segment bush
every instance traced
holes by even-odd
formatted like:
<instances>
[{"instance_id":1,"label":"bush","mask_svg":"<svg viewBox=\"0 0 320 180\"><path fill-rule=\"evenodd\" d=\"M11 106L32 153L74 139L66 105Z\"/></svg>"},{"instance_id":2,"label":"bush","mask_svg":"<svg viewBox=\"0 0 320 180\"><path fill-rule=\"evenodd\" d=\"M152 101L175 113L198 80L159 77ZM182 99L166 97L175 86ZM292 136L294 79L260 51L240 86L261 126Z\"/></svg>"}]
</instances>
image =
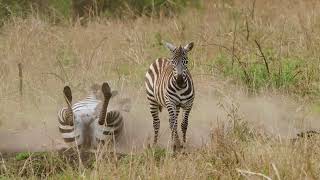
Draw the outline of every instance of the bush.
<instances>
[{"instance_id":1,"label":"bush","mask_svg":"<svg viewBox=\"0 0 320 180\"><path fill-rule=\"evenodd\" d=\"M30 5L28 1L24 0L0 0L0 19L2 24L4 20L11 16L21 16L23 17L30 13Z\"/></svg>"}]
</instances>

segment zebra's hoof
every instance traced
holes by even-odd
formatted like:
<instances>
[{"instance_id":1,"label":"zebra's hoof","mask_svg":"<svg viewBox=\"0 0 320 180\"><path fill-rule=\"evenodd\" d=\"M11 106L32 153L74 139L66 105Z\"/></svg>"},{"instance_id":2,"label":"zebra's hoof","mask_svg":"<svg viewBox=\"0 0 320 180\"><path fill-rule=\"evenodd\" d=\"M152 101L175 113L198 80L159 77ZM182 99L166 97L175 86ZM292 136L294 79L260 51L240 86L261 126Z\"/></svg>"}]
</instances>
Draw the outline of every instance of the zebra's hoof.
<instances>
[{"instance_id":1,"label":"zebra's hoof","mask_svg":"<svg viewBox=\"0 0 320 180\"><path fill-rule=\"evenodd\" d=\"M69 102L70 104L72 101L72 95L71 88L69 86L65 86L63 90L63 92L65 96Z\"/></svg>"},{"instance_id":2,"label":"zebra's hoof","mask_svg":"<svg viewBox=\"0 0 320 180\"><path fill-rule=\"evenodd\" d=\"M105 98L110 98L112 95L111 89L108 83L106 82L104 82L102 86L102 89L101 89Z\"/></svg>"},{"instance_id":3,"label":"zebra's hoof","mask_svg":"<svg viewBox=\"0 0 320 180\"><path fill-rule=\"evenodd\" d=\"M181 144L180 147L180 149L184 149L185 148L184 144Z\"/></svg>"},{"instance_id":4,"label":"zebra's hoof","mask_svg":"<svg viewBox=\"0 0 320 180\"><path fill-rule=\"evenodd\" d=\"M175 152L176 151L180 151L183 147L183 145L179 143L175 143L173 146L173 151Z\"/></svg>"}]
</instances>

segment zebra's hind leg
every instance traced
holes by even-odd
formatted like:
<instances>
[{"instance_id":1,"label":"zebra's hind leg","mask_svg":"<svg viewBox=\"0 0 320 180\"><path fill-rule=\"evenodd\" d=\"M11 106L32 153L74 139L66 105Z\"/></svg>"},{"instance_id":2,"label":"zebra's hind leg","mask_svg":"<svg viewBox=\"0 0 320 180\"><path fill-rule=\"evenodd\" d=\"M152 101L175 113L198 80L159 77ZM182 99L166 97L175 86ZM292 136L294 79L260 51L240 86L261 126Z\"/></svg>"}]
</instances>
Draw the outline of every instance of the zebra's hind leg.
<instances>
[{"instance_id":1,"label":"zebra's hind leg","mask_svg":"<svg viewBox=\"0 0 320 180\"><path fill-rule=\"evenodd\" d=\"M64 121L69 125L73 126L73 118L72 101L72 95L71 88L69 86L65 86L63 90L64 97L67 104L67 108L65 112L64 110L64 117L65 117Z\"/></svg>"},{"instance_id":2,"label":"zebra's hind leg","mask_svg":"<svg viewBox=\"0 0 320 180\"><path fill-rule=\"evenodd\" d=\"M153 120L154 135L154 139L153 144L156 145L158 140L158 136L160 127L159 110L161 107L156 103L150 102L150 110Z\"/></svg>"}]
</instances>

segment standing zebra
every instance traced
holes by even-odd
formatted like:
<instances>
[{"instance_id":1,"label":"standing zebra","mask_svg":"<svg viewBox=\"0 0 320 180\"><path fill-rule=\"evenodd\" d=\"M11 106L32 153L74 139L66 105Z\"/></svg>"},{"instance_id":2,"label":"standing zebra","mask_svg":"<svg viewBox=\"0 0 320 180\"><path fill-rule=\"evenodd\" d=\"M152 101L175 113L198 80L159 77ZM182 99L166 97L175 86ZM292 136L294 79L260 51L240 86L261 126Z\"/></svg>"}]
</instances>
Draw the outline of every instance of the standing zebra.
<instances>
[{"instance_id":1,"label":"standing zebra","mask_svg":"<svg viewBox=\"0 0 320 180\"><path fill-rule=\"evenodd\" d=\"M97 147L98 143L103 143L108 140L112 140L113 136L117 137L121 134L123 127L123 118L119 111L113 111L107 112L108 105L111 97L117 93L116 91L112 91L112 93L108 83L103 83L101 89L103 96L103 101L98 99L98 85L93 85L91 94L83 100L76 103L72 106L72 95L71 90L69 86L65 86L63 91L64 95L67 105L67 107L63 108L58 112L59 130L65 142L71 146L76 145L81 148L85 148Z\"/></svg>"},{"instance_id":2,"label":"standing zebra","mask_svg":"<svg viewBox=\"0 0 320 180\"><path fill-rule=\"evenodd\" d=\"M169 113L169 121L171 132L171 136L174 143L173 145L173 149L180 148L181 146L177 130L177 118L181 107L183 110L183 120L181 124L181 128L183 137L183 142L186 143L186 133L188 125L188 120L189 114L192 108L194 97L195 96L193 83L191 75L187 68L188 58L187 56L188 52L192 50L194 43L192 42L183 47L176 47L169 43L165 43L165 46L171 51L172 55L171 59L163 58L157 59L149 68L145 77L145 81L147 96L150 106L150 111L153 118L154 136L154 144L156 144L158 139L159 127L160 129L159 110L161 113L162 107L166 107Z\"/></svg>"}]
</instances>

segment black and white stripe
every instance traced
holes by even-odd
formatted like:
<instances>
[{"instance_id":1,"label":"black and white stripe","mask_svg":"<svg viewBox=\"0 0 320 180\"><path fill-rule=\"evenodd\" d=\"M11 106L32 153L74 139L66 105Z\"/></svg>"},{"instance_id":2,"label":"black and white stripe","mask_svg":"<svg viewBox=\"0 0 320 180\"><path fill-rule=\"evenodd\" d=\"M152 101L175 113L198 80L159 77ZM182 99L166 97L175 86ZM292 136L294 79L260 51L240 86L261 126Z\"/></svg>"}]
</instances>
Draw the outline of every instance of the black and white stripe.
<instances>
[{"instance_id":1,"label":"black and white stripe","mask_svg":"<svg viewBox=\"0 0 320 180\"><path fill-rule=\"evenodd\" d=\"M95 147L100 143L111 140L115 137L116 138L122 133L123 127L123 117L119 111L113 111L107 112L107 108L112 94L115 94L115 91L111 92L108 84L104 83L101 89L104 96L103 100L97 99L97 90L93 90L89 96L82 100L72 105L72 95L70 87L66 86L64 89L64 94L67 105L68 106L63 108L58 112L59 130L65 142L71 146L77 146L86 148Z\"/></svg>"},{"instance_id":2,"label":"black and white stripe","mask_svg":"<svg viewBox=\"0 0 320 180\"><path fill-rule=\"evenodd\" d=\"M193 47L193 43L189 43L184 47L176 47L172 44L166 43L166 47L172 52L172 59L161 58L157 59L150 67L145 76L145 81L147 96L150 106L150 111L153 118L154 136L154 142L156 145L158 138L158 134L160 126L159 113L163 107L167 108L169 115L169 121L172 134L172 138L174 142L174 148L180 147L180 142L177 131L177 118L181 107L183 111L183 120L181 124L181 128L183 137L183 142L186 142L186 133L188 125L188 118L192 107L195 94L194 91L194 87L191 75L187 67L188 59L187 54Z\"/></svg>"}]
</instances>

